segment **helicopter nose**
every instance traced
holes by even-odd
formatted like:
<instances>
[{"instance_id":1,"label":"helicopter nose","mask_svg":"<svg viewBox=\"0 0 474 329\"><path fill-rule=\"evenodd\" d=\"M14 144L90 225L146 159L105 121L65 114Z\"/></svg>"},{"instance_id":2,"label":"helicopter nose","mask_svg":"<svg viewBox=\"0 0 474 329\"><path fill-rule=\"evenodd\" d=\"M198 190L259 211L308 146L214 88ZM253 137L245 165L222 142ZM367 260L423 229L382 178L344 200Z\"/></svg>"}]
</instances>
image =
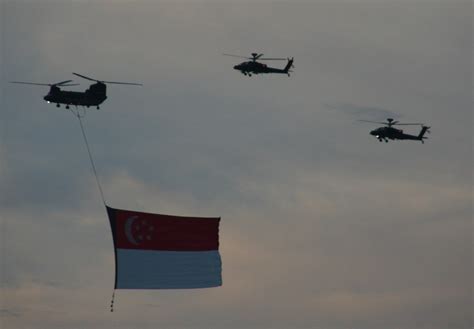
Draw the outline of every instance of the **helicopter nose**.
<instances>
[{"instance_id":1,"label":"helicopter nose","mask_svg":"<svg viewBox=\"0 0 474 329\"><path fill-rule=\"evenodd\" d=\"M236 70L240 69L239 68L238 64L237 66L236 64L233 68Z\"/></svg>"},{"instance_id":2,"label":"helicopter nose","mask_svg":"<svg viewBox=\"0 0 474 329\"><path fill-rule=\"evenodd\" d=\"M376 136L376 134L377 134L375 130L374 130L370 132L371 135Z\"/></svg>"}]
</instances>

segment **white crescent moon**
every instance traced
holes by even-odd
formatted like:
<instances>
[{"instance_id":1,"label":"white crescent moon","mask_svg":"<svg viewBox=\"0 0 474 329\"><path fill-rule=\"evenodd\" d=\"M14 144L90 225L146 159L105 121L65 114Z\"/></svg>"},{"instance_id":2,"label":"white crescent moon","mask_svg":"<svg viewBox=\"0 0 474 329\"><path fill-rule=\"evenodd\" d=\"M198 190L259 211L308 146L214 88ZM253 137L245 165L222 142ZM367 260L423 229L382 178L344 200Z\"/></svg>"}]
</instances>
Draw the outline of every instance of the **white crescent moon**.
<instances>
[{"instance_id":1,"label":"white crescent moon","mask_svg":"<svg viewBox=\"0 0 474 329\"><path fill-rule=\"evenodd\" d=\"M131 216L126 220L125 227L125 233L126 237L130 243L135 244L133 245L138 245L138 243L134 238L131 230L132 228L133 223L136 218L138 218L138 216Z\"/></svg>"}]
</instances>

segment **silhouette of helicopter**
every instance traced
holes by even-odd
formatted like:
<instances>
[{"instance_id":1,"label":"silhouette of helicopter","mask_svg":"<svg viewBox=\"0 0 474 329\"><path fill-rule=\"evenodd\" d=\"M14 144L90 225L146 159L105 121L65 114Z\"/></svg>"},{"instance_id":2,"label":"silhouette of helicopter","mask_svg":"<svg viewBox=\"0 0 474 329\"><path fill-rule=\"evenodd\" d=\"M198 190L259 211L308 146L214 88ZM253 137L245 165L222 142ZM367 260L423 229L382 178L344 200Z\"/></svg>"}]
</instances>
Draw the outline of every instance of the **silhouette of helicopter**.
<instances>
[{"instance_id":1,"label":"silhouette of helicopter","mask_svg":"<svg viewBox=\"0 0 474 329\"><path fill-rule=\"evenodd\" d=\"M424 125L420 123L400 123L391 118L387 118L387 122L379 122L363 120L358 121L367 122L387 125L385 127L381 127L374 130L370 131L370 134L376 137L381 143L383 141L388 142L388 139L395 140L418 140L424 143L424 140L428 137L424 137L424 133L429 132L430 127ZM415 135L406 134L400 129L393 128L394 125L417 125L421 126L421 130L417 136Z\"/></svg>"},{"instance_id":2,"label":"silhouette of helicopter","mask_svg":"<svg viewBox=\"0 0 474 329\"><path fill-rule=\"evenodd\" d=\"M263 54L251 53L252 57L248 57L236 55L228 54L224 54L222 55L241 58L250 59L250 61L244 62L234 66L234 69L239 71L243 74L250 77L253 74L265 74L269 73L282 74L286 74L290 77L290 69L294 67L293 62L293 58L262 58ZM282 69L270 67L262 63L256 61L259 60L288 60L287 65Z\"/></svg>"},{"instance_id":3,"label":"silhouette of helicopter","mask_svg":"<svg viewBox=\"0 0 474 329\"><path fill-rule=\"evenodd\" d=\"M33 85L50 86L50 89L48 93L43 99L48 103L56 103L56 107L60 107L60 104L65 104L66 109L70 109L70 105L90 107L91 106L95 106L99 109L99 105L107 99L106 90L106 84L136 85L140 86L143 84L123 82L106 81L98 80L76 73L72 73L75 75L91 81L96 81L86 91L82 92L61 90L59 87L74 86L79 84L69 84L73 80L68 80L53 84L37 83L17 81L11 81L11 83Z\"/></svg>"}]
</instances>

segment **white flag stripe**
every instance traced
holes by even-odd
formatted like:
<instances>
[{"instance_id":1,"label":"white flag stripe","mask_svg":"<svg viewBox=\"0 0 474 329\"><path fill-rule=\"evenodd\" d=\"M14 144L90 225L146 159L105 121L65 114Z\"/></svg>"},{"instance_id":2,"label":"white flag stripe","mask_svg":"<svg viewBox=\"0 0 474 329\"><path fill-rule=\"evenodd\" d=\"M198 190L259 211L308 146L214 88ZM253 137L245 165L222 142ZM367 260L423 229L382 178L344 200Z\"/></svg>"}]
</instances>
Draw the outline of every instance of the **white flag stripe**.
<instances>
[{"instance_id":1,"label":"white flag stripe","mask_svg":"<svg viewBox=\"0 0 474 329\"><path fill-rule=\"evenodd\" d=\"M117 249L117 289L158 289L201 288L218 286L222 285L221 272L221 259L218 250L206 251L168 251L125 249Z\"/></svg>"}]
</instances>

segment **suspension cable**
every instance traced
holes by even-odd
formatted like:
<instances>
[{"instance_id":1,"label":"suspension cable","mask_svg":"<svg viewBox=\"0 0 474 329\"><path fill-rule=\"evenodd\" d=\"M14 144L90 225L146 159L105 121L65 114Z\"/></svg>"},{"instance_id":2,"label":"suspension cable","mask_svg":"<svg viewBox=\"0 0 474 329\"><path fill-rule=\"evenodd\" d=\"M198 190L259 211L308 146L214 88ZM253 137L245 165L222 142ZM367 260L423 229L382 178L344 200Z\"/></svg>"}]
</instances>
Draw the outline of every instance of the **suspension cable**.
<instances>
[{"instance_id":1,"label":"suspension cable","mask_svg":"<svg viewBox=\"0 0 474 329\"><path fill-rule=\"evenodd\" d=\"M106 203L103 191L99 180L98 175L94 161L92 155L88 141L85 132L82 121L82 117L85 115L81 115L78 110L75 112L71 110L72 113L77 117L80 124L81 129L83 137L88 153L88 154L93 171L95 178L100 194L104 206L106 206Z\"/></svg>"}]
</instances>

